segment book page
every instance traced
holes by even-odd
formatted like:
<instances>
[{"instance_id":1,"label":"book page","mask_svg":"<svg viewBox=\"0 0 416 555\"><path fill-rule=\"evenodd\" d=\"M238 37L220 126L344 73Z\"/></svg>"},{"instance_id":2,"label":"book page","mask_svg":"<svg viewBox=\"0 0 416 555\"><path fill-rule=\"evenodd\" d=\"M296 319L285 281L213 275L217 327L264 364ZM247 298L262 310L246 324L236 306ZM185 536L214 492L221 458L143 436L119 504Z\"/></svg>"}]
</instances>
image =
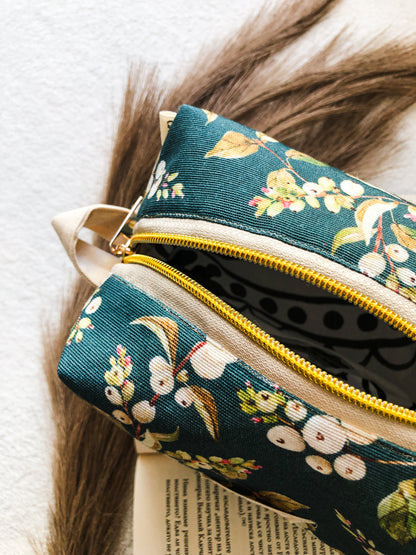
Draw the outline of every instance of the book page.
<instances>
[{"instance_id":1,"label":"book page","mask_svg":"<svg viewBox=\"0 0 416 555\"><path fill-rule=\"evenodd\" d=\"M288 519L279 512L247 499L225 488L198 472L168 457L153 452L139 454L136 465L134 507L134 555L306 555L339 555L339 551L332 549L321 542L305 527L309 521L288 515Z\"/></svg>"}]
</instances>

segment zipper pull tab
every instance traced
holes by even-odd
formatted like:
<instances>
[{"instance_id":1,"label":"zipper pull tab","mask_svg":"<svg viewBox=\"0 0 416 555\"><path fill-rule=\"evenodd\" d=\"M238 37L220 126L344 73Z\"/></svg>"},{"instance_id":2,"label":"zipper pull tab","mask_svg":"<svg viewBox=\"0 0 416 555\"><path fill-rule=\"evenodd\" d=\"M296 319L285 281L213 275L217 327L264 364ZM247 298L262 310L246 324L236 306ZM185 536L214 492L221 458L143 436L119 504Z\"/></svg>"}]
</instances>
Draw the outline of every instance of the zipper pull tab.
<instances>
[{"instance_id":1,"label":"zipper pull tab","mask_svg":"<svg viewBox=\"0 0 416 555\"><path fill-rule=\"evenodd\" d=\"M127 255L134 254L134 251L130 247L130 242L133 230L132 223L132 216L137 212L141 205L144 197L140 196L135 202L113 237L109 243L110 250L114 255L123 257Z\"/></svg>"}]
</instances>

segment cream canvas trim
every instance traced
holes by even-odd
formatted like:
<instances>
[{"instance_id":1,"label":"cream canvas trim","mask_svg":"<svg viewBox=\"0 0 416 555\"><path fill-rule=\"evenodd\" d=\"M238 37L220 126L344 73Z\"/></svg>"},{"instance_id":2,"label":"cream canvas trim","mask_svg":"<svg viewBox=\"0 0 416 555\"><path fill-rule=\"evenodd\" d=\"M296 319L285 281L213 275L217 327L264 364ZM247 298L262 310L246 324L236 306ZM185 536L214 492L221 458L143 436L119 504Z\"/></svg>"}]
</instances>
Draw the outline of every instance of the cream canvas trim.
<instances>
[{"instance_id":1,"label":"cream canvas trim","mask_svg":"<svg viewBox=\"0 0 416 555\"><path fill-rule=\"evenodd\" d=\"M407 424L394 421L355 405L329 392L281 363L272 355L253 342L241 332L184 289L152 269L134 264L118 264L113 268L113 272L162 302L186 320L200 329L225 348L254 369L286 390L308 403L345 422L362 430L364 435L369 432L403 447L416 451L416 430Z\"/></svg>"},{"instance_id":2,"label":"cream canvas trim","mask_svg":"<svg viewBox=\"0 0 416 555\"><path fill-rule=\"evenodd\" d=\"M134 233L145 232L179 234L200 238L220 241L270 254L304 266L321 273L351 287L386 306L416 326L416 304L361 273L352 270L319 254L287 244L279 240L245 231L228 226L199 220L172 218L142 218L137 223L134 229Z\"/></svg>"},{"instance_id":3,"label":"cream canvas trim","mask_svg":"<svg viewBox=\"0 0 416 555\"><path fill-rule=\"evenodd\" d=\"M86 228L96 233L107 241L111 240L114 234L126 216L130 212L126 208L114 206L98 204L80 208L59 214L52 219L52 224L74 266L82 276L95 286L100 285L106 278L112 267L118 262L118 258L98 247L79 238L80 230Z\"/></svg>"}]
</instances>

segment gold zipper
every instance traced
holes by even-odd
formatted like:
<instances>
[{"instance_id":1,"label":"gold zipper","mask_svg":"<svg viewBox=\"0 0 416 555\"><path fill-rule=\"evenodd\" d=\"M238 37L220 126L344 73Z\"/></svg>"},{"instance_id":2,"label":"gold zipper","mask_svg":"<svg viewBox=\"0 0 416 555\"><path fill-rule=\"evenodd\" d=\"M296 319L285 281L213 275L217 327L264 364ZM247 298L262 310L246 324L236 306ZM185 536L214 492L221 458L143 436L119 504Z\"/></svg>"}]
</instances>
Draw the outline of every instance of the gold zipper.
<instances>
[{"instance_id":1,"label":"gold zipper","mask_svg":"<svg viewBox=\"0 0 416 555\"><path fill-rule=\"evenodd\" d=\"M151 268L178 284L203 302L284 364L333 393L355 404L372 411L405 423L416 424L416 411L383 400L359 390L338 379L292 351L211 292L183 273L164 262L146 255L137 254L123 257L123 262L140 264ZM380 318L412 339L416 341L416 327L390 309L348 286L311 269L275 256L224 242L181 235L156 233L141 233L133 235L128 245L133 248L140 243L154 243L174 245L203 250L242 259L280 271L324 289L358 306Z\"/></svg>"}]
</instances>

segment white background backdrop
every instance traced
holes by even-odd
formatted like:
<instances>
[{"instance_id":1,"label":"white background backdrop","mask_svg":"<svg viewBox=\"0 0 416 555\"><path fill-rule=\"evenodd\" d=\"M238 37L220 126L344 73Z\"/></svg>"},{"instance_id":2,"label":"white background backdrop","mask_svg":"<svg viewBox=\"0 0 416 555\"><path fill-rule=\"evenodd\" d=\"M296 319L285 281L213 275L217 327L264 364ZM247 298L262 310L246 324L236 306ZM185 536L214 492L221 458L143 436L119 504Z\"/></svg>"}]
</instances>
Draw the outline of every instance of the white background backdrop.
<instances>
[{"instance_id":1,"label":"white background backdrop","mask_svg":"<svg viewBox=\"0 0 416 555\"><path fill-rule=\"evenodd\" d=\"M229 33L261 3L248 0L162 1L124 0L102 0L44 1L4 0L0 7L0 183L1 251L2 257L0 290L1 320L0 342L2 387L0 391L1 424L0 431L0 554L32 554L27 535L44 536L47 510L51 492L50 477L51 424L46 390L41 369L41 324L47 317L59 310L59 299L73 278L73 272L49 224L55 213L99 201L105 179L117 117L129 64L141 58L158 64L164 77L170 79L183 70L201 46ZM408 36L414 28L416 9L415 0L344 0L330 19L310 39L310 47L318 49L343 26L347 26L351 35L351 47L357 48L380 32L383 38ZM413 176L416 170L416 118L413 110L399 133L405 144L390 163L392 169L380 175L373 183L396 192L416 192ZM393 168L401 167L408 179L397 181Z\"/></svg>"}]
</instances>

